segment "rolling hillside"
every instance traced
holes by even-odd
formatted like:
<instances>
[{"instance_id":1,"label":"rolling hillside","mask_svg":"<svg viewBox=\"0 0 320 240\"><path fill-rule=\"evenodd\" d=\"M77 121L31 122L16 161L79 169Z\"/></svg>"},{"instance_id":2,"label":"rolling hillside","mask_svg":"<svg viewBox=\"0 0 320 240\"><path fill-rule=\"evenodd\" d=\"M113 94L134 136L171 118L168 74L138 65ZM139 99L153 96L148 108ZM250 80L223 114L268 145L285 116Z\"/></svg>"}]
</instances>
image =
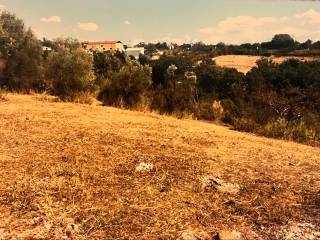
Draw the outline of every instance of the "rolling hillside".
<instances>
[{"instance_id":1,"label":"rolling hillside","mask_svg":"<svg viewBox=\"0 0 320 240\"><path fill-rule=\"evenodd\" d=\"M320 149L294 143L263 138L233 131L225 127L192 120L181 120L152 113L142 113L104 107L54 102L53 98L40 95L9 95L0 104L0 239L201 239L320 239L320 157Z\"/></svg>"},{"instance_id":2,"label":"rolling hillside","mask_svg":"<svg viewBox=\"0 0 320 240\"><path fill-rule=\"evenodd\" d=\"M224 56L219 56L213 59L216 63L218 65L222 67L230 68L234 68L238 70L238 71L246 74L248 72L254 67L256 66L256 62L261 59L263 58L259 56L239 55L222 55ZM268 59L272 59L275 63L281 63L289 59L297 59L301 61L306 61L319 60L319 58L313 57L288 57L282 56L284 57L273 57Z\"/></svg>"}]
</instances>

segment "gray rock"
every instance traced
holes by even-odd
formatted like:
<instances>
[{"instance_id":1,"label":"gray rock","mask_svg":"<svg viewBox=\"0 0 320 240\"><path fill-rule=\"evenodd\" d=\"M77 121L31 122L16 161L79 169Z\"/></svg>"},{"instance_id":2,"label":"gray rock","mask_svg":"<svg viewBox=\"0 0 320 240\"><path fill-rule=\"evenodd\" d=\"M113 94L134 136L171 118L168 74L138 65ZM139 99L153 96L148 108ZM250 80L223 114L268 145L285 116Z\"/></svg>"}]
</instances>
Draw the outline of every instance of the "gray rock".
<instances>
[{"instance_id":1,"label":"gray rock","mask_svg":"<svg viewBox=\"0 0 320 240\"><path fill-rule=\"evenodd\" d=\"M242 234L239 232L237 231L223 230L219 232L213 239L216 240L242 240L243 238L242 239Z\"/></svg>"},{"instance_id":2,"label":"gray rock","mask_svg":"<svg viewBox=\"0 0 320 240\"><path fill-rule=\"evenodd\" d=\"M239 193L240 189L240 185L231 183L229 183L219 178L212 176L206 176L201 180L202 184L202 189L206 191L210 190L214 190L225 193L235 194Z\"/></svg>"},{"instance_id":3,"label":"gray rock","mask_svg":"<svg viewBox=\"0 0 320 240\"><path fill-rule=\"evenodd\" d=\"M179 238L177 239L182 240L209 240L210 238L210 236L206 233L202 231L188 230L183 232L182 232Z\"/></svg>"},{"instance_id":4,"label":"gray rock","mask_svg":"<svg viewBox=\"0 0 320 240\"><path fill-rule=\"evenodd\" d=\"M150 172L154 167L152 163L149 163L144 162L140 163L137 167L136 165L136 171L139 172L143 172L141 173L146 172Z\"/></svg>"}]
</instances>

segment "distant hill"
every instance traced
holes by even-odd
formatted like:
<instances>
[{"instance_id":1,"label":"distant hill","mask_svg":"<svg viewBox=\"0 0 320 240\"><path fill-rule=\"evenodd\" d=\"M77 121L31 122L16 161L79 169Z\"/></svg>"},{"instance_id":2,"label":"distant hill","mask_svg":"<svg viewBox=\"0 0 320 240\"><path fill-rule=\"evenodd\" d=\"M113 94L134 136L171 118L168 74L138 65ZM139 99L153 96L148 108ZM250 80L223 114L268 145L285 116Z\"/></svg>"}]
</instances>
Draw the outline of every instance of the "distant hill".
<instances>
[{"instance_id":1,"label":"distant hill","mask_svg":"<svg viewBox=\"0 0 320 240\"><path fill-rule=\"evenodd\" d=\"M256 66L256 62L264 57L259 56L241 55L223 55L213 58L217 65L228 68L234 68L238 70L240 72L245 73L249 72L252 68ZM281 63L289 59L297 59L303 61L307 61L320 60L320 57L299 57L284 56L280 57L269 57L270 60L271 58L274 62L279 63Z\"/></svg>"}]
</instances>

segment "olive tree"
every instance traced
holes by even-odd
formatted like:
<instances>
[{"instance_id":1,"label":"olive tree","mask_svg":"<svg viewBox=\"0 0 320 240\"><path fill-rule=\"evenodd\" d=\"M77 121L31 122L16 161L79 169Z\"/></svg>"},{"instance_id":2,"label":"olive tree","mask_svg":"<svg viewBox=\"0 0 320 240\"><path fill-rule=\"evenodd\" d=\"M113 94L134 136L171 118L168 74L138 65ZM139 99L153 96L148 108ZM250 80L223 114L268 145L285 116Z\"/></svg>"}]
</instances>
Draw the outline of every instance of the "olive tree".
<instances>
[{"instance_id":1,"label":"olive tree","mask_svg":"<svg viewBox=\"0 0 320 240\"><path fill-rule=\"evenodd\" d=\"M49 80L52 93L57 96L64 100L68 100L73 101L79 94L92 91L95 78L93 70L93 60L91 55L87 54L84 50L80 49L69 51L61 49L59 51L51 53L48 58L46 68L46 78Z\"/></svg>"}]
</instances>

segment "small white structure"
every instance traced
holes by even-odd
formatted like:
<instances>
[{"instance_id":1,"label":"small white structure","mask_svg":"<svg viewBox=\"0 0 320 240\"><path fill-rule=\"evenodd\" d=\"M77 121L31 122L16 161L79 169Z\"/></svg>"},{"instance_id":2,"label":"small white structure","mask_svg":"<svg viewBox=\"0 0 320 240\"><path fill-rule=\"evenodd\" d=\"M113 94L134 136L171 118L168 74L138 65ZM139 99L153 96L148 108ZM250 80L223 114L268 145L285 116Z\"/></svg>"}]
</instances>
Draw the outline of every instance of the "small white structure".
<instances>
[{"instance_id":1,"label":"small white structure","mask_svg":"<svg viewBox=\"0 0 320 240\"><path fill-rule=\"evenodd\" d=\"M51 47L43 46L42 49L44 51L52 51L52 48Z\"/></svg>"},{"instance_id":2,"label":"small white structure","mask_svg":"<svg viewBox=\"0 0 320 240\"><path fill-rule=\"evenodd\" d=\"M145 49L143 48L127 48L125 51L128 56L132 56L136 59L139 59L140 54L144 55L145 51Z\"/></svg>"}]
</instances>

